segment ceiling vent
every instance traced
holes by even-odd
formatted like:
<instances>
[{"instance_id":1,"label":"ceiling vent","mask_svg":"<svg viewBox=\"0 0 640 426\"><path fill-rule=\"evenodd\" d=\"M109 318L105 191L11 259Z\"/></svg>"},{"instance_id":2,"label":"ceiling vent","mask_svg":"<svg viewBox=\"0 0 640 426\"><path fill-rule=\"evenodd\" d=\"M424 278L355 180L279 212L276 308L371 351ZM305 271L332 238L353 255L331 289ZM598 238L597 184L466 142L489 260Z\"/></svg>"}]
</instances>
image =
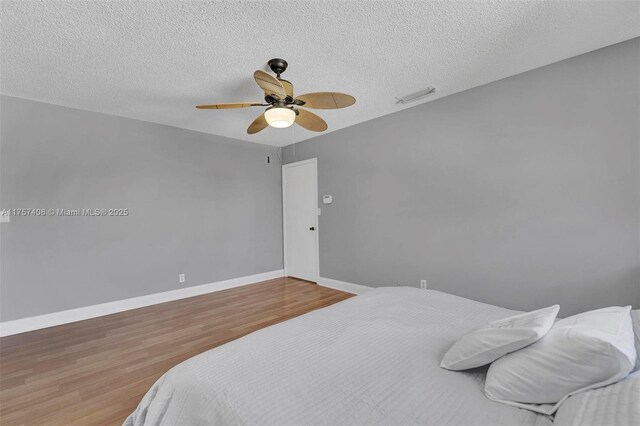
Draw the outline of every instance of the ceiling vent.
<instances>
[{"instance_id":1,"label":"ceiling vent","mask_svg":"<svg viewBox=\"0 0 640 426\"><path fill-rule=\"evenodd\" d=\"M437 88L430 86L425 89L405 96L401 98L396 98L398 104L405 104L417 101L435 93Z\"/></svg>"}]
</instances>

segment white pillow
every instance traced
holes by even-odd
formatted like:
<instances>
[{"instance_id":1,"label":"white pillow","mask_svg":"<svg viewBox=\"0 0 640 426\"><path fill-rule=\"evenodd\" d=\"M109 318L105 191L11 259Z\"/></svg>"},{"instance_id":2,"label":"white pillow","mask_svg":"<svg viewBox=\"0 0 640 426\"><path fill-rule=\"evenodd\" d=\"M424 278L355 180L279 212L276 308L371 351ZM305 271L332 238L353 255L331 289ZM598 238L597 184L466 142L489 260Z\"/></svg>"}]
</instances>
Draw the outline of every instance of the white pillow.
<instances>
[{"instance_id":1,"label":"white pillow","mask_svg":"<svg viewBox=\"0 0 640 426\"><path fill-rule=\"evenodd\" d=\"M635 345L637 357L635 366L634 371L640 370L640 310L632 310L631 313L632 322L635 336Z\"/></svg>"},{"instance_id":2,"label":"white pillow","mask_svg":"<svg viewBox=\"0 0 640 426\"><path fill-rule=\"evenodd\" d=\"M552 414L567 396L580 391L599 387L614 383L625 377L634 367L636 356L633 330L631 325L630 306L606 308L587 312L557 321L544 338L524 349L504 356L493 363L488 370L485 386L485 394L492 400L546 414Z\"/></svg>"},{"instance_id":3,"label":"white pillow","mask_svg":"<svg viewBox=\"0 0 640 426\"><path fill-rule=\"evenodd\" d=\"M537 341L547 333L553 324L559 310L559 304L546 308L505 318L489 323L487 327L476 330L460 338L449 350L445 355L440 365L443 368L451 370L463 370L482 366L492 362L508 353L521 349Z\"/></svg>"},{"instance_id":4,"label":"white pillow","mask_svg":"<svg viewBox=\"0 0 640 426\"><path fill-rule=\"evenodd\" d=\"M589 426L620 425L640 425L640 372L634 372L622 380L612 385L575 394L570 397L561 405L556 414L553 424L555 426Z\"/></svg>"}]
</instances>

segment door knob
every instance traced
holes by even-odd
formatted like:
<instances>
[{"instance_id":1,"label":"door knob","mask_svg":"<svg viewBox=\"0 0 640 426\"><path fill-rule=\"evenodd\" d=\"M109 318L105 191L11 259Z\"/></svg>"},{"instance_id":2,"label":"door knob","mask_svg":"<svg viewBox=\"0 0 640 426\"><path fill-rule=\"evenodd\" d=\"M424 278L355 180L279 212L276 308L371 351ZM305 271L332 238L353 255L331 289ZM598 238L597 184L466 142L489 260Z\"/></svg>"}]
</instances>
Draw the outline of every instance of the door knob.
<instances>
[{"instance_id":1,"label":"door knob","mask_svg":"<svg viewBox=\"0 0 640 426\"><path fill-rule=\"evenodd\" d=\"M315 226L314 228L313 226L309 228L312 232L313 231L315 230Z\"/></svg>"}]
</instances>

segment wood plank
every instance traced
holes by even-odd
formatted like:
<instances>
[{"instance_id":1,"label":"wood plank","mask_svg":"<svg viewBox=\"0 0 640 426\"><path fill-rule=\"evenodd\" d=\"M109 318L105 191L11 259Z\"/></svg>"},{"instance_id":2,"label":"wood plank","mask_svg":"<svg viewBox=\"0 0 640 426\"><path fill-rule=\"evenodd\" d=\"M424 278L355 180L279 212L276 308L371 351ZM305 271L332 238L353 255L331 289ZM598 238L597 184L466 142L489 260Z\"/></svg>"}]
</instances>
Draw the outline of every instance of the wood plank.
<instances>
[{"instance_id":1,"label":"wood plank","mask_svg":"<svg viewBox=\"0 0 640 426\"><path fill-rule=\"evenodd\" d=\"M146 391L169 368L197 354L262 328L346 299L353 295L292 278L287 277L222 291L17 335L0 338L0 425L15 425L122 424L127 415L133 411Z\"/></svg>"}]
</instances>

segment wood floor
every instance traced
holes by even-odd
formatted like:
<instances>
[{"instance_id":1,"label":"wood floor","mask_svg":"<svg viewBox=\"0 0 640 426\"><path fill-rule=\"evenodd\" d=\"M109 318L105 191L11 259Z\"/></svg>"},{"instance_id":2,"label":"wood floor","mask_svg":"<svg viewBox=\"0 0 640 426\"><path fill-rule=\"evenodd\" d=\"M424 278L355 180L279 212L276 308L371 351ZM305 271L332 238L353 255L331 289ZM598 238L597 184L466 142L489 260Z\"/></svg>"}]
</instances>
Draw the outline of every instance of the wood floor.
<instances>
[{"instance_id":1,"label":"wood floor","mask_svg":"<svg viewBox=\"0 0 640 426\"><path fill-rule=\"evenodd\" d=\"M348 298L353 295L292 278L281 278L255 284L69 324L7 337L0 338L0 425L66 425L121 424L134 409L155 380L171 367L190 357L259 329Z\"/></svg>"}]
</instances>

